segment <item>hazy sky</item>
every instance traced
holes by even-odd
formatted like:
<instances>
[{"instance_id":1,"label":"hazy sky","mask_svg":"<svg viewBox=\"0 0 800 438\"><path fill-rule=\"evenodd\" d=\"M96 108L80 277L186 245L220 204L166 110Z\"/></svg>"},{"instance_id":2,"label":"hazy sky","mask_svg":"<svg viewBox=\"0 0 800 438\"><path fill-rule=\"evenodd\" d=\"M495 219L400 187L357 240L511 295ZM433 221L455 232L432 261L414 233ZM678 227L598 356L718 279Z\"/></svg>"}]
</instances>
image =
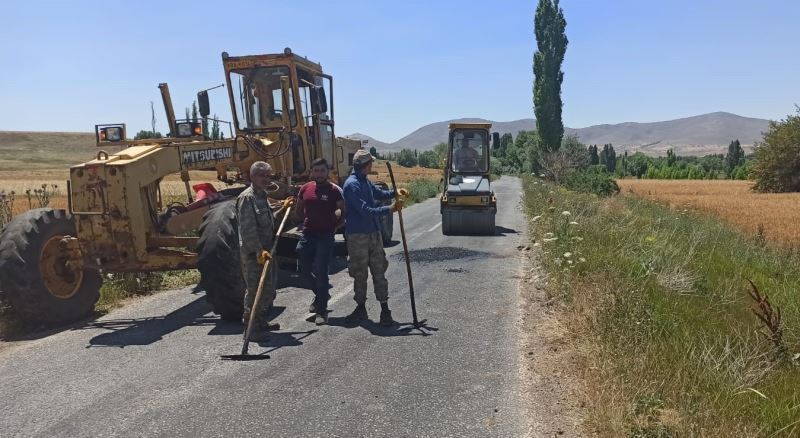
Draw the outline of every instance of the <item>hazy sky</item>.
<instances>
[{"instance_id":1,"label":"hazy sky","mask_svg":"<svg viewBox=\"0 0 800 438\"><path fill-rule=\"evenodd\" d=\"M10 0L0 5L0 130L92 131L94 123L128 123L131 132L150 128L150 100L155 101L159 128L164 133L166 125L156 84L168 81L179 118L198 91L224 82L220 53L238 55L280 52L286 47L321 64L334 78L337 135L363 132L384 141L394 141L427 123L461 117L481 117L501 121L532 117L531 58L534 50L533 17L536 1L496 0L489 2L439 1L255 1L247 2L99 1L50 2ZM800 1L678 0L562 0L570 43L563 68L564 121L569 128L628 121L658 121L722 110L752 117L778 119L794 112L794 103L800 103L800 50L797 45L797 25L800 21ZM222 89L211 92L212 113L230 119L228 96Z\"/></svg>"}]
</instances>

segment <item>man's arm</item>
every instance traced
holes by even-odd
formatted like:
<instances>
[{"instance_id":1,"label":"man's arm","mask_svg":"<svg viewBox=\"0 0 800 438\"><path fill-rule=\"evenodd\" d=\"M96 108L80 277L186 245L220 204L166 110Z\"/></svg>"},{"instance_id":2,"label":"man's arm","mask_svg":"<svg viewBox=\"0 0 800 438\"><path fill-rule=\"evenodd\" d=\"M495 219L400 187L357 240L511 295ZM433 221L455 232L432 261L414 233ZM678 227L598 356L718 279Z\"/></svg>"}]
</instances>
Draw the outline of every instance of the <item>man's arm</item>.
<instances>
[{"instance_id":1,"label":"man's arm","mask_svg":"<svg viewBox=\"0 0 800 438\"><path fill-rule=\"evenodd\" d=\"M238 202L238 222L240 246L245 254L255 254L262 250L260 241L258 237L257 222L252 198L246 198Z\"/></svg>"},{"instance_id":2,"label":"man's arm","mask_svg":"<svg viewBox=\"0 0 800 438\"><path fill-rule=\"evenodd\" d=\"M345 193L344 195L346 208L358 211L365 216L380 216L390 214L390 206L384 206L376 207L372 205L368 205L367 201L362 197L361 189L358 184L352 184L345 187ZM388 193L388 191L382 191L380 192Z\"/></svg>"},{"instance_id":3,"label":"man's arm","mask_svg":"<svg viewBox=\"0 0 800 438\"><path fill-rule=\"evenodd\" d=\"M302 198L303 197L298 196L296 200L295 209L295 215L297 219L301 220L301 221L305 219L305 211L304 202Z\"/></svg>"},{"instance_id":4,"label":"man's arm","mask_svg":"<svg viewBox=\"0 0 800 438\"><path fill-rule=\"evenodd\" d=\"M373 195L374 199L378 200L391 199L395 197L395 190L383 190L371 183L369 184L373 191Z\"/></svg>"},{"instance_id":5,"label":"man's arm","mask_svg":"<svg viewBox=\"0 0 800 438\"><path fill-rule=\"evenodd\" d=\"M295 215L297 219L301 220L301 221L305 219L305 211L303 197L305 190L305 185L299 191L296 198L295 209Z\"/></svg>"},{"instance_id":6,"label":"man's arm","mask_svg":"<svg viewBox=\"0 0 800 438\"><path fill-rule=\"evenodd\" d=\"M345 222L345 204L344 199L339 199L336 203L336 207L339 211L340 213L339 220L337 221L335 229L337 230L343 226L344 226Z\"/></svg>"}]
</instances>

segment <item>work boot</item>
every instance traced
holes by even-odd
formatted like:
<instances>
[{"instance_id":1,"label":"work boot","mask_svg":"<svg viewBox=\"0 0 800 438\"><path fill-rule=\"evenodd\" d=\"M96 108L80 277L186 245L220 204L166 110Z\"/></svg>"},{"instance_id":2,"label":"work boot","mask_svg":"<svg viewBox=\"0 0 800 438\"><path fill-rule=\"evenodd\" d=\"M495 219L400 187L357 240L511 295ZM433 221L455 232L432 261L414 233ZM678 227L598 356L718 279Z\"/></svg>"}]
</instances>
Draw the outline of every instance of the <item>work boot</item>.
<instances>
[{"instance_id":1,"label":"work boot","mask_svg":"<svg viewBox=\"0 0 800 438\"><path fill-rule=\"evenodd\" d=\"M279 323L269 322L264 322L259 324L259 329L262 331L275 331L280 330L280 325Z\"/></svg>"},{"instance_id":2,"label":"work boot","mask_svg":"<svg viewBox=\"0 0 800 438\"><path fill-rule=\"evenodd\" d=\"M393 319L387 303L381 303L381 312L379 322L380 326L392 326L396 324L396 321Z\"/></svg>"},{"instance_id":3,"label":"work boot","mask_svg":"<svg viewBox=\"0 0 800 438\"><path fill-rule=\"evenodd\" d=\"M364 320L368 319L368 314L366 309L365 304L358 304L354 311L345 317L345 320L349 322Z\"/></svg>"},{"instance_id":4,"label":"work boot","mask_svg":"<svg viewBox=\"0 0 800 438\"><path fill-rule=\"evenodd\" d=\"M328 319L327 312L323 312L321 313L317 313L314 321L317 326L326 325L328 321Z\"/></svg>"}]
</instances>

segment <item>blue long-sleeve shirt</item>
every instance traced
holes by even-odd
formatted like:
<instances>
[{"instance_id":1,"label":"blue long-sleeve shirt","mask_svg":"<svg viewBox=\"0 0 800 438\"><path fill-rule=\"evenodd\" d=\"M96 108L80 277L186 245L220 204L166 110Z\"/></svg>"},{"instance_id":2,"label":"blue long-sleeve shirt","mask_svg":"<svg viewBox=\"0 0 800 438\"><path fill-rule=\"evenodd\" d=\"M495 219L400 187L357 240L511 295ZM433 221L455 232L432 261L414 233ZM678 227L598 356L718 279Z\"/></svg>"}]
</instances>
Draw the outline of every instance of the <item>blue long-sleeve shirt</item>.
<instances>
[{"instance_id":1,"label":"blue long-sleeve shirt","mask_svg":"<svg viewBox=\"0 0 800 438\"><path fill-rule=\"evenodd\" d=\"M383 190L378 188L362 173L353 171L344 183L343 192L346 208L346 223L345 234L365 234L380 231L378 217L391 214L390 206L376 206L376 200L390 199L396 196L394 190Z\"/></svg>"}]
</instances>

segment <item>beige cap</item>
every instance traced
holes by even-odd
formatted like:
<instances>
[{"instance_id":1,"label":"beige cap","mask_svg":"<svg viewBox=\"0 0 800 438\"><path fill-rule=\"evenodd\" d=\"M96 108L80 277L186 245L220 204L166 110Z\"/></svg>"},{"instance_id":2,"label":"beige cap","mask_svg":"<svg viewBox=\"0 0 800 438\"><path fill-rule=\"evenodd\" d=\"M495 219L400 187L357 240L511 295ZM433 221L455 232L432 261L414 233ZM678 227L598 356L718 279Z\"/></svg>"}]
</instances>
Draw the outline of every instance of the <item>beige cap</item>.
<instances>
[{"instance_id":1,"label":"beige cap","mask_svg":"<svg viewBox=\"0 0 800 438\"><path fill-rule=\"evenodd\" d=\"M363 165L375 160L376 158L370 154L367 150L363 149L358 149L360 150L356 151L353 157L353 165L358 166Z\"/></svg>"}]
</instances>

